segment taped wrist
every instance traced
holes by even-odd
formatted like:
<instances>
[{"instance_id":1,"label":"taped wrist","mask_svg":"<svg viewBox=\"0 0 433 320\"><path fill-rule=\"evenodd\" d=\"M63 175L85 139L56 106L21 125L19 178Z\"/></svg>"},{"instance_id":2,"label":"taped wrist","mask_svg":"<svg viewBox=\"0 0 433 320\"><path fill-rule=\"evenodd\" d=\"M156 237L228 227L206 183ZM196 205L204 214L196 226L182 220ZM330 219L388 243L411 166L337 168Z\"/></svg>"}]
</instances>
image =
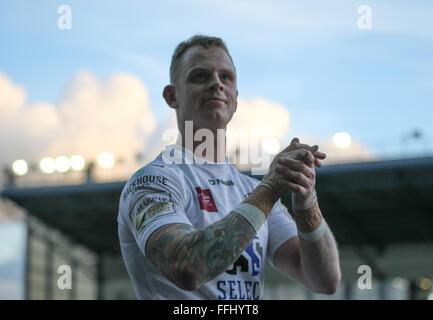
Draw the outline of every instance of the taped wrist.
<instances>
[{"instance_id":1,"label":"taped wrist","mask_svg":"<svg viewBox=\"0 0 433 320\"><path fill-rule=\"evenodd\" d=\"M262 184L259 184L248 196L242 203L246 203L250 204L255 207L259 210L267 217L278 199L275 196L271 188Z\"/></svg>"},{"instance_id":2,"label":"taped wrist","mask_svg":"<svg viewBox=\"0 0 433 320\"><path fill-rule=\"evenodd\" d=\"M314 203L307 209L303 210L299 210L293 207L293 216L299 230L303 232L311 232L318 228L321 225L323 218L321 214L317 199L315 199Z\"/></svg>"},{"instance_id":3,"label":"taped wrist","mask_svg":"<svg viewBox=\"0 0 433 320\"><path fill-rule=\"evenodd\" d=\"M253 205L252 205L248 203L241 203L238 207L233 210L234 211L243 216L253 227L256 232L257 233L265 221L265 216L263 212Z\"/></svg>"},{"instance_id":4,"label":"taped wrist","mask_svg":"<svg viewBox=\"0 0 433 320\"><path fill-rule=\"evenodd\" d=\"M315 198L314 203L306 209L302 210L297 210L293 207L294 211L293 216L298 228L298 233L300 237L306 241L310 242L314 242L320 240L323 236L327 229L327 224L322 215L318 203L317 198Z\"/></svg>"},{"instance_id":5,"label":"taped wrist","mask_svg":"<svg viewBox=\"0 0 433 320\"><path fill-rule=\"evenodd\" d=\"M268 182L264 182L262 181L259 185L259 186L263 186L271 190L272 193L276 200L278 200L281 196L279 192L277 191L276 187L272 185L272 184Z\"/></svg>"}]
</instances>

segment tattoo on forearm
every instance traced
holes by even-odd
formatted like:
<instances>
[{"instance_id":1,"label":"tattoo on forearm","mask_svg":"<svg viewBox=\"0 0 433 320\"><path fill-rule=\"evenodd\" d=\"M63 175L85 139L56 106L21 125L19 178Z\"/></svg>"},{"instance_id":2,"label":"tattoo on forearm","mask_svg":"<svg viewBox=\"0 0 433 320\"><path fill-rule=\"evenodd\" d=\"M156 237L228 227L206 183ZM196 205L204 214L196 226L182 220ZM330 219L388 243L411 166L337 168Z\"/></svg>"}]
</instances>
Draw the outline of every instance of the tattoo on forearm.
<instances>
[{"instance_id":1,"label":"tattoo on forearm","mask_svg":"<svg viewBox=\"0 0 433 320\"><path fill-rule=\"evenodd\" d=\"M236 212L232 212L221 220L209 226L202 230L196 230L191 226L183 224L178 224L164 228L159 229L151 235L146 247L146 254L159 270L173 282L182 284L187 283L189 275L193 275L197 283L201 284L210 280L225 271L233 264L243 251L251 242L256 234L255 230L247 220Z\"/></svg>"}]
</instances>

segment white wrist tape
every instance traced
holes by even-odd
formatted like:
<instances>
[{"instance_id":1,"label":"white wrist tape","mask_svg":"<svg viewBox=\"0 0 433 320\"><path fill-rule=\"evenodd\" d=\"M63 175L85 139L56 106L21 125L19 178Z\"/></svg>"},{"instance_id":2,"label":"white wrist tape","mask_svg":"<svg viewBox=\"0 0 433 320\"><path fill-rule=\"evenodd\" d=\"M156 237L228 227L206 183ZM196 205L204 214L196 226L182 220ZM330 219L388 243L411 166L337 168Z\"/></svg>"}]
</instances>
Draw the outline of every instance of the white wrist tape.
<instances>
[{"instance_id":1,"label":"white wrist tape","mask_svg":"<svg viewBox=\"0 0 433 320\"><path fill-rule=\"evenodd\" d=\"M233 210L234 211L235 211L244 217L252 225L256 232L258 232L262 225L264 224L265 220L265 216L263 212L255 206L248 203L241 203L238 207Z\"/></svg>"},{"instance_id":2,"label":"white wrist tape","mask_svg":"<svg viewBox=\"0 0 433 320\"><path fill-rule=\"evenodd\" d=\"M261 182L258 186L264 186L271 190L272 194L277 198L279 199L280 197L274 187L270 184L265 182Z\"/></svg>"},{"instance_id":3,"label":"white wrist tape","mask_svg":"<svg viewBox=\"0 0 433 320\"><path fill-rule=\"evenodd\" d=\"M315 190L314 190L313 194L313 198L312 199L308 205L301 209L299 208L295 208L295 206L293 206L294 210L297 211L305 211L311 208L314 204L317 199L317 194Z\"/></svg>"},{"instance_id":4,"label":"white wrist tape","mask_svg":"<svg viewBox=\"0 0 433 320\"><path fill-rule=\"evenodd\" d=\"M322 221L320 225L317 229L312 232L306 233L304 233L298 230L298 233L300 237L304 240L308 242L315 242L321 239L326 231L327 229L327 224L325 220L325 219L322 218Z\"/></svg>"}]
</instances>

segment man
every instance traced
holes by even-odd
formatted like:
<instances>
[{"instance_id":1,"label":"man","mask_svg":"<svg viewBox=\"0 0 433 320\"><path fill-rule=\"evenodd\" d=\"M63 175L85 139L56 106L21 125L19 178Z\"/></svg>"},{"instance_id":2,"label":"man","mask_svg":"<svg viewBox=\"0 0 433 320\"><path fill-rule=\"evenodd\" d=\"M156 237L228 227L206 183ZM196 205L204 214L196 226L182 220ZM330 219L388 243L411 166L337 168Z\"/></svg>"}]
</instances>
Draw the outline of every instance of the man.
<instances>
[{"instance_id":1,"label":"man","mask_svg":"<svg viewBox=\"0 0 433 320\"><path fill-rule=\"evenodd\" d=\"M229 163L225 156L225 139L218 139L236 111L238 94L235 67L224 42L217 37L194 36L178 46L173 54L170 71L171 84L164 88L163 95L168 105L175 109L180 134L177 143L169 146L154 160L136 172L127 183L121 195L118 218L120 245L126 266L139 299L262 299L265 258L277 270L314 292L331 294L336 291L341 278L336 243L320 211L315 191L315 166L319 166L326 155L318 151L318 147L301 144L297 138L276 156L261 182L242 174ZM194 133L206 131L213 134L207 135L209 150L202 148L202 141L194 141L188 130L188 124ZM292 192L293 220L278 199L286 192ZM166 161L177 157L171 155L176 154L181 161Z\"/></svg>"}]
</instances>

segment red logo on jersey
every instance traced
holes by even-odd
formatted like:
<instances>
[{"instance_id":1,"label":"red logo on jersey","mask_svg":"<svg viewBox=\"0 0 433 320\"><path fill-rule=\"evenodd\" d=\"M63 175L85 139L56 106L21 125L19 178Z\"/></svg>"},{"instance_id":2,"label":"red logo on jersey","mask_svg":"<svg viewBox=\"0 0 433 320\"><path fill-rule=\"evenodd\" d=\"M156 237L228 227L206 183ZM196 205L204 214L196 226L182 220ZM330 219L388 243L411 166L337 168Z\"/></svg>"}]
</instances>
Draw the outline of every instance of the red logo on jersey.
<instances>
[{"instance_id":1,"label":"red logo on jersey","mask_svg":"<svg viewBox=\"0 0 433 320\"><path fill-rule=\"evenodd\" d=\"M209 212L216 212L218 211L216 207L216 205L212 196L211 191L210 189L203 189L200 187L196 187L197 192L200 205L200 208Z\"/></svg>"}]
</instances>

